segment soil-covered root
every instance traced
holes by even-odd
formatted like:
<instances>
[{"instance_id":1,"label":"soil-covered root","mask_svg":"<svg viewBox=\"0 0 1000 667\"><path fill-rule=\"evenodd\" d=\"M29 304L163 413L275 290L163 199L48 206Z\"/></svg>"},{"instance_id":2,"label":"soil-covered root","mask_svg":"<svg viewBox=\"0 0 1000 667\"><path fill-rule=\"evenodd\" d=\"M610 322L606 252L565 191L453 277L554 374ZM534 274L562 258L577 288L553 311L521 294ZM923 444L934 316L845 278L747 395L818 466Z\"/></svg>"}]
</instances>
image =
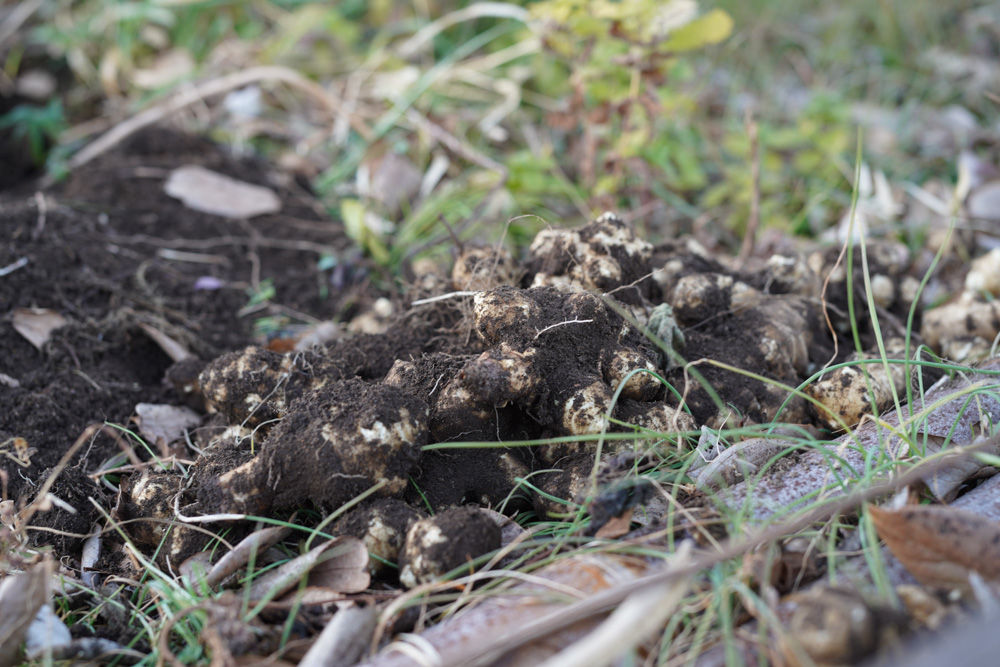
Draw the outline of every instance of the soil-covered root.
<instances>
[{"instance_id":1,"label":"soil-covered root","mask_svg":"<svg viewBox=\"0 0 1000 667\"><path fill-rule=\"evenodd\" d=\"M404 490L420 456L421 448L427 441L427 407L423 401L390 385L368 384L359 379L328 383L292 402L287 414L271 431L261 446L260 455L213 480L205 480L198 492L199 512L204 513L237 512L262 512L272 508L293 508L308 500L335 507L380 483L379 496L398 495Z\"/></svg>"},{"instance_id":2,"label":"soil-covered root","mask_svg":"<svg viewBox=\"0 0 1000 667\"><path fill-rule=\"evenodd\" d=\"M175 567L192 555L203 549L210 539L210 535L185 526L176 520L176 513L185 485L185 480L180 474L148 469L129 476L123 480L112 516L121 526L131 541L145 552L155 553L158 562L168 562Z\"/></svg>"},{"instance_id":3,"label":"soil-covered root","mask_svg":"<svg viewBox=\"0 0 1000 667\"><path fill-rule=\"evenodd\" d=\"M451 274L452 285L455 290L464 291L482 291L502 285L514 285L517 281L519 268L510 252L504 247L487 247L470 245L461 249L455 261Z\"/></svg>"},{"instance_id":4,"label":"soil-covered root","mask_svg":"<svg viewBox=\"0 0 1000 667\"><path fill-rule=\"evenodd\" d=\"M273 422L283 416L292 401L326 382L326 373L315 372L329 365L324 358L312 352L294 355L284 355L256 346L226 354L212 361L200 374L198 383L209 404L227 417L230 423L254 427Z\"/></svg>"},{"instance_id":5,"label":"soil-covered root","mask_svg":"<svg viewBox=\"0 0 1000 667\"><path fill-rule=\"evenodd\" d=\"M806 388L806 392L823 405L823 409L816 408L816 421L832 430L852 427L861 421L862 417L875 411L882 412L893 404L894 398L904 394L909 379L904 364L888 363L888 372L877 351L863 355L865 360L876 360L861 365L840 367ZM885 343L886 358L894 360L905 358L905 342L901 339L891 339ZM856 361L862 358L854 353L847 361Z\"/></svg>"},{"instance_id":6,"label":"soil-covered root","mask_svg":"<svg viewBox=\"0 0 1000 667\"><path fill-rule=\"evenodd\" d=\"M344 516L333 525L331 531L335 536L346 535L361 539L370 556L369 563L369 570L373 577L388 577L397 573L396 566L410 526L427 516L424 512L401 500L393 498L381 498L367 503Z\"/></svg>"},{"instance_id":7,"label":"soil-covered root","mask_svg":"<svg viewBox=\"0 0 1000 667\"><path fill-rule=\"evenodd\" d=\"M621 396L645 401L653 398L661 391L658 380L649 373L657 371L659 355L651 343L597 296L581 290L546 287L524 290L502 287L476 295L475 301L475 330L490 350L466 364L455 379L456 387L477 400L498 407L513 404L525 411L542 427L559 434L575 435L599 433L608 428L607 416L615 389L623 383Z\"/></svg>"},{"instance_id":8,"label":"soil-covered root","mask_svg":"<svg viewBox=\"0 0 1000 667\"><path fill-rule=\"evenodd\" d=\"M530 247L527 263L534 287L573 283L586 289L606 292L631 285L651 273L652 245L636 237L630 226L614 213L605 213L592 222L577 229L547 229L539 232ZM649 285L638 284L615 292L620 300L632 303L649 294Z\"/></svg>"},{"instance_id":9,"label":"soil-covered root","mask_svg":"<svg viewBox=\"0 0 1000 667\"><path fill-rule=\"evenodd\" d=\"M361 334L336 342L325 349L319 348L282 354L255 346L226 354L210 362L198 377L198 385L210 406L227 416L231 424L265 428L284 415L292 402L310 390L319 389L327 383L359 377L366 380L380 380L388 373L395 359L421 355L426 342L426 330L407 326L403 321L399 321L384 334Z\"/></svg>"},{"instance_id":10,"label":"soil-covered root","mask_svg":"<svg viewBox=\"0 0 1000 667\"><path fill-rule=\"evenodd\" d=\"M448 449L425 452L413 476L413 483L406 493L407 499L415 505L428 505L434 512L470 503L474 503L487 507L505 506L508 512L522 508L524 503L514 493L519 484L519 480L529 476L530 470L525 454L512 448L492 447L488 448Z\"/></svg>"},{"instance_id":11,"label":"soil-covered root","mask_svg":"<svg viewBox=\"0 0 1000 667\"><path fill-rule=\"evenodd\" d=\"M689 393L689 402L697 420L713 428L719 428L735 416L746 422L764 423L779 417L784 422L803 422L809 419L803 399L789 396L788 386L795 386L805 379L818 362L828 360L832 353L828 334L824 331L822 314L818 300L793 294L769 295L730 275L717 273L690 273L674 280L666 296L678 323L683 327L685 345L682 351L688 362L706 358L774 381L759 380L728 370L700 365L699 370L719 395L725 407L721 409L702 388ZM667 377L676 385L692 381L678 368Z\"/></svg>"},{"instance_id":12,"label":"soil-covered root","mask_svg":"<svg viewBox=\"0 0 1000 667\"><path fill-rule=\"evenodd\" d=\"M997 338L1000 334L1000 300L988 300L970 291L964 291L956 301L925 312L921 329L921 335L926 343L943 357L956 362L971 363L985 359L994 351Z\"/></svg>"},{"instance_id":13,"label":"soil-covered root","mask_svg":"<svg viewBox=\"0 0 1000 667\"><path fill-rule=\"evenodd\" d=\"M474 507L464 507L452 509L416 522L409 528L400 561L400 582L408 588L433 581L480 556L500 548L501 542L501 531L499 525L485 513Z\"/></svg>"},{"instance_id":14,"label":"soil-covered root","mask_svg":"<svg viewBox=\"0 0 1000 667\"><path fill-rule=\"evenodd\" d=\"M496 438L496 414L493 405L484 399L476 399L454 380L465 365L475 357L471 355L454 356L441 353L437 353L410 360L396 360L383 382L423 399L429 406L428 422L431 440L435 442L445 442L453 440L474 441L492 440Z\"/></svg>"},{"instance_id":15,"label":"soil-covered root","mask_svg":"<svg viewBox=\"0 0 1000 667\"><path fill-rule=\"evenodd\" d=\"M884 240L867 241L865 250L868 261L868 276L871 286L871 296L875 305L904 320L917 293L920 281L908 273L912 265L909 249L902 243ZM839 261L840 248L828 248L811 254L808 260L809 265L820 278L825 280L829 277L825 297L833 307L830 311L834 325L842 334L850 331L851 323L847 317L848 277L846 257ZM865 270L860 247L854 247L853 274L851 280L856 296L865 299ZM871 326L862 326L862 334L866 337L871 335Z\"/></svg>"}]
</instances>

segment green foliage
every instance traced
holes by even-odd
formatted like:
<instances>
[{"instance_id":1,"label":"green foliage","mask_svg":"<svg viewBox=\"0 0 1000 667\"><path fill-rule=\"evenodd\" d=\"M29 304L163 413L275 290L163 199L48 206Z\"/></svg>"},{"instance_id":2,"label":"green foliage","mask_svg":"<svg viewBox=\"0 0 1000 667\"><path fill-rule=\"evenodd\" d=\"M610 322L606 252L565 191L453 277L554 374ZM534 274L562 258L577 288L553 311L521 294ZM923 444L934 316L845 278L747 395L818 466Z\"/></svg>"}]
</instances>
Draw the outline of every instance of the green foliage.
<instances>
[{"instance_id":1,"label":"green foliage","mask_svg":"<svg viewBox=\"0 0 1000 667\"><path fill-rule=\"evenodd\" d=\"M0 130L10 129L14 138L27 143L33 163L38 166L44 165L48 151L48 145L55 142L66 127L66 121L61 100L53 99L44 107L26 104L18 105L0 117Z\"/></svg>"}]
</instances>

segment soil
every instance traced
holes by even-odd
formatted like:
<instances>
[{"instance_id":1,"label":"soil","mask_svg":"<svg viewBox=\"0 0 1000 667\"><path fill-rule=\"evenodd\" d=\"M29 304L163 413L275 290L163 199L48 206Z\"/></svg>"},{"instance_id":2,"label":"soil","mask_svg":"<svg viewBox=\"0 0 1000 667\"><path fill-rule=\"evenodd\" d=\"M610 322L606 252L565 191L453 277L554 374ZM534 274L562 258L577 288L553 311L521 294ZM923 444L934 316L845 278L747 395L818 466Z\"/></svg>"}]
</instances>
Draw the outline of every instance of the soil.
<instances>
[{"instance_id":1,"label":"soil","mask_svg":"<svg viewBox=\"0 0 1000 667\"><path fill-rule=\"evenodd\" d=\"M834 334L822 317L819 274L836 259L826 252L735 267L691 243L675 240L653 247L611 213L572 231L543 231L521 262L480 247L465 248L450 282L443 273L418 275L413 290L399 290L357 254L340 224L327 220L304 186L252 159L238 158L203 139L156 129L142 133L51 189L37 192L26 183L0 195L0 267L15 267L0 278L0 443L27 442L30 464L3 457L4 496L25 507L56 466L64 466L50 492L76 509L76 514L57 508L35 513L33 539L78 563L81 539L102 516L91 500L118 520L146 556L174 569L211 539L204 529L166 529L179 513L185 516L243 513L283 519L305 508L314 521L376 485L376 494L331 529L363 538L371 551L402 569L372 567L380 586L416 585L499 547L499 528L474 505L547 517L572 514L590 492L596 442L586 436L640 427L672 434L669 448L695 443L700 426L715 429L778 421L823 426L825 422L776 383L794 388L826 364L854 352L846 317L846 281L833 279L828 295ZM282 212L238 221L192 210L162 192L170 170L193 163L278 192ZM652 486L619 485L605 470L598 481L605 492L587 506L590 535L633 510L649 518L641 530L656 531ZM131 433L138 403L186 404L202 416L200 427L149 447ZM871 250L883 312L889 321L908 312L907 271L896 247ZM68 320L38 350L14 329L14 312L26 308L52 309ZM622 471L668 456L666 444L650 453L622 439L602 444L610 469ZM127 558L105 556L99 565L104 573L129 575ZM338 323L322 344L296 347L326 322ZM231 543L251 528L250 521L220 523ZM674 352L693 362L711 391L670 357ZM507 447L506 442L561 437L558 445ZM646 334L653 322L672 351L662 353ZM150 464L153 457L181 462L183 468ZM377 314L381 297L390 299L392 315ZM700 508L706 499L693 496L684 504ZM665 389L652 373L664 376L675 391ZM447 448L456 441L489 446Z\"/></svg>"},{"instance_id":2,"label":"soil","mask_svg":"<svg viewBox=\"0 0 1000 667\"><path fill-rule=\"evenodd\" d=\"M32 459L32 470L44 470L57 464L71 443L92 423L128 425L137 403L177 403L179 395L162 380L173 362L139 325L149 325L175 339L204 361L254 341L254 322L269 312L240 313L248 301L247 289L258 279L270 278L282 310L305 312L317 319L349 317L377 294L370 284L370 269L354 255L340 225L319 217L304 189L292 182L280 189L283 212L238 222L191 210L161 191L167 171L185 164L199 164L249 182L274 187L274 177L262 163L235 158L207 140L156 129L140 135L73 175L64 183L41 194L25 184L0 196L0 266L8 266L25 257L28 263L0 279L0 371L17 382L0 385L0 441L19 435L37 450ZM70 320L39 352L14 330L9 313L16 308L52 308ZM113 438L101 432L69 461L91 471L120 450ZM36 483L39 475L8 468L7 497L16 499ZM318 271L317 260L325 253L340 259L339 270ZM219 280L219 289L196 289L197 280L206 276Z\"/></svg>"}]
</instances>

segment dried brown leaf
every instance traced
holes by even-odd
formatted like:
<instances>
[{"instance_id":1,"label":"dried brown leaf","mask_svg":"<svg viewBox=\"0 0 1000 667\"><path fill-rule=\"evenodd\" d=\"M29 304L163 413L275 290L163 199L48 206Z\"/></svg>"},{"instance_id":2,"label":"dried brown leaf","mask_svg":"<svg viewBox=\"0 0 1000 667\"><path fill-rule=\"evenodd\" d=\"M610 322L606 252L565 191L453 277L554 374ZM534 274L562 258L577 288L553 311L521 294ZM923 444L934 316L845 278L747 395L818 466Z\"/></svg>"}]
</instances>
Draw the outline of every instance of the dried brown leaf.
<instances>
[{"instance_id":1,"label":"dried brown leaf","mask_svg":"<svg viewBox=\"0 0 1000 667\"><path fill-rule=\"evenodd\" d=\"M186 165L173 170L164 185L164 190L167 195L179 199L189 208L206 213L232 218L249 218L259 215L278 212L281 208L281 200L273 190L241 181L196 165Z\"/></svg>"},{"instance_id":2,"label":"dried brown leaf","mask_svg":"<svg viewBox=\"0 0 1000 667\"><path fill-rule=\"evenodd\" d=\"M377 613L374 604L363 607L353 605L338 610L299 664L300 667L333 667L355 664L368 648L377 621Z\"/></svg>"},{"instance_id":3,"label":"dried brown leaf","mask_svg":"<svg viewBox=\"0 0 1000 667\"><path fill-rule=\"evenodd\" d=\"M175 362L181 361L193 356L189 350L183 345L158 329L141 321L138 325L161 349L166 354Z\"/></svg>"},{"instance_id":4,"label":"dried brown leaf","mask_svg":"<svg viewBox=\"0 0 1000 667\"><path fill-rule=\"evenodd\" d=\"M633 508L628 508L622 515L612 518L599 529L594 536L597 539L614 539L622 536L628 533L631 527L631 519L633 512Z\"/></svg>"},{"instance_id":5,"label":"dried brown leaf","mask_svg":"<svg viewBox=\"0 0 1000 667\"><path fill-rule=\"evenodd\" d=\"M315 567L310 570L307 581L309 586L321 587L345 593L357 593L365 590L370 583L371 578L368 570L369 554L362 541L354 538L341 538L341 544L331 548L321 556Z\"/></svg>"},{"instance_id":6,"label":"dried brown leaf","mask_svg":"<svg viewBox=\"0 0 1000 667\"><path fill-rule=\"evenodd\" d=\"M894 510L887 510L872 506L869 511L877 531L890 550L923 585L969 590L969 574L974 571L987 580L1000 581L1000 525L981 516L946 506L927 506L913 505Z\"/></svg>"},{"instance_id":7,"label":"dried brown leaf","mask_svg":"<svg viewBox=\"0 0 1000 667\"><path fill-rule=\"evenodd\" d=\"M201 422L201 417L190 408L161 404L138 403L135 409L140 433L149 443L154 444L162 440L164 444L169 444L183 437L185 431L198 426Z\"/></svg>"},{"instance_id":8,"label":"dried brown leaf","mask_svg":"<svg viewBox=\"0 0 1000 667\"><path fill-rule=\"evenodd\" d=\"M219 560L211 569L206 577L206 583L212 588L238 569L249 563L251 556L255 553L262 554L269 548L290 534L292 528L285 526L272 526L254 532L241 541L238 545Z\"/></svg>"},{"instance_id":9,"label":"dried brown leaf","mask_svg":"<svg viewBox=\"0 0 1000 667\"><path fill-rule=\"evenodd\" d=\"M12 316L12 324L15 330L38 350L42 350L54 330L66 325L69 321L55 310L39 308L20 308L14 310Z\"/></svg>"},{"instance_id":10,"label":"dried brown leaf","mask_svg":"<svg viewBox=\"0 0 1000 667\"><path fill-rule=\"evenodd\" d=\"M49 599L49 587L53 566L52 560L46 560L23 573L6 576L0 583L0 667L7 667L19 664L20 649L28 629L40 608Z\"/></svg>"},{"instance_id":11,"label":"dried brown leaf","mask_svg":"<svg viewBox=\"0 0 1000 667\"><path fill-rule=\"evenodd\" d=\"M368 554L361 540L351 537L339 537L314 548L307 553L284 564L256 580L251 587L249 597L253 600L278 597L298 584L302 577L308 575L307 585L329 588L344 593L359 592L366 589L370 582L370 576L367 571Z\"/></svg>"}]
</instances>

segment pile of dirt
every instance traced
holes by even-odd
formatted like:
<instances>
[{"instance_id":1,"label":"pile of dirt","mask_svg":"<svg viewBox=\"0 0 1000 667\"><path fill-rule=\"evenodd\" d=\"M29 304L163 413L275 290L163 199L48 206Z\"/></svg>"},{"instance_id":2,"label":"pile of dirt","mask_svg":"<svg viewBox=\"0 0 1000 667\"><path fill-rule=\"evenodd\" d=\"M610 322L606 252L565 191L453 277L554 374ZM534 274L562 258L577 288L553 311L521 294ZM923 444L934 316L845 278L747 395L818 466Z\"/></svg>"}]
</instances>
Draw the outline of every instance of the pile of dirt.
<instances>
[{"instance_id":1,"label":"pile of dirt","mask_svg":"<svg viewBox=\"0 0 1000 667\"><path fill-rule=\"evenodd\" d=\"M308 312L314 320L349 317L377 296L368 281L369 269L354 253L339 224L320 218L305 190L292 182L280 188L264 164L235 157L206 140L157 129L137 136L51 190L35 192L22 183L19 189L0 196L0 267L18 267L0 277L0 404L0 442L20 436L35 450L28 468L7 466L7 497L15 499L37 482L40 472L56 465L87 425L106 422L128 427L137 403L177 402L177 395L163 380L173 361L149 335L150 328L170 336L195 356L207 360L254 340L254 323L270 311L243 313L255 286L267 280L274 290L273 300L293 315ZM163 182L170 169L195 163L245 181L273 187L281 194L282 213L235 221L189 209L163 192ZM38 350L14 329L12 313L29 308L53 309L69 321ZM69 461L89 473L121 449L112 437L101 431ZM335 269L320 270L316 265L323 255L339 260Z\"/></svg>"},{"instance_id":2,"label":"pile of dirt","mask_svg":"<svg viewBox=\"0 0 1000 667\"><path fill-rule=\"evenodd\" d=\"M633 509L642 505L646 533L658 529L649 489L622 471L648 469L695 444L706 430L780 422L815 433L852 427L873 410L882 410L911 383L930 386L934 374L878 365L867 376L851 369L823 370L848 358L913 358L920 338L902 344L906 317L916 296L916 269L905 246L887 240L868 243L867 273L847 274L843 257L826 249L742 263L712 255L691 239L649 244L611 212L575 229L545 229L519 259L503 248L459 247L451 275L419 265L410 292L382 294L369 281L372 269L357 255L338 224L324 220L303 187L202 140L159 130L143 133L52 190L1 195L0 302L0 452L4 454L4 498L26 505L58 464L60 506L33 515L33 538L74 561L99 504L149 558L175 571L209 544L210 530L163 526L210 516L231 542L253 526L238 515L284 519L305 507L327 515L362 494L372 494L332 527L334 534L358 538L388 567L370 567L377 586L392 589L424 583L500 546L499 530L469 504L549 520L589 513L587 535L628 532ZM193 210L163 192L171 170L193 163L278 192L282 212L236 220ZM969 361L984 354L979 322L934 338L936 349L960 344ZM146 417L136 420L139 403L183 408L186 427L154 432ZM56 313L65 324L31 344L17 322L39 313ZM112 532L99 570L130 576L135 565ZM707 501L691 486L682 501L690 513L701 513ZM281 331L270 341L258 328L265 319ZM870 302L878 319L848 316ZM660 526L671 535L689 527Z\"/></svg>"}]
</instances>

